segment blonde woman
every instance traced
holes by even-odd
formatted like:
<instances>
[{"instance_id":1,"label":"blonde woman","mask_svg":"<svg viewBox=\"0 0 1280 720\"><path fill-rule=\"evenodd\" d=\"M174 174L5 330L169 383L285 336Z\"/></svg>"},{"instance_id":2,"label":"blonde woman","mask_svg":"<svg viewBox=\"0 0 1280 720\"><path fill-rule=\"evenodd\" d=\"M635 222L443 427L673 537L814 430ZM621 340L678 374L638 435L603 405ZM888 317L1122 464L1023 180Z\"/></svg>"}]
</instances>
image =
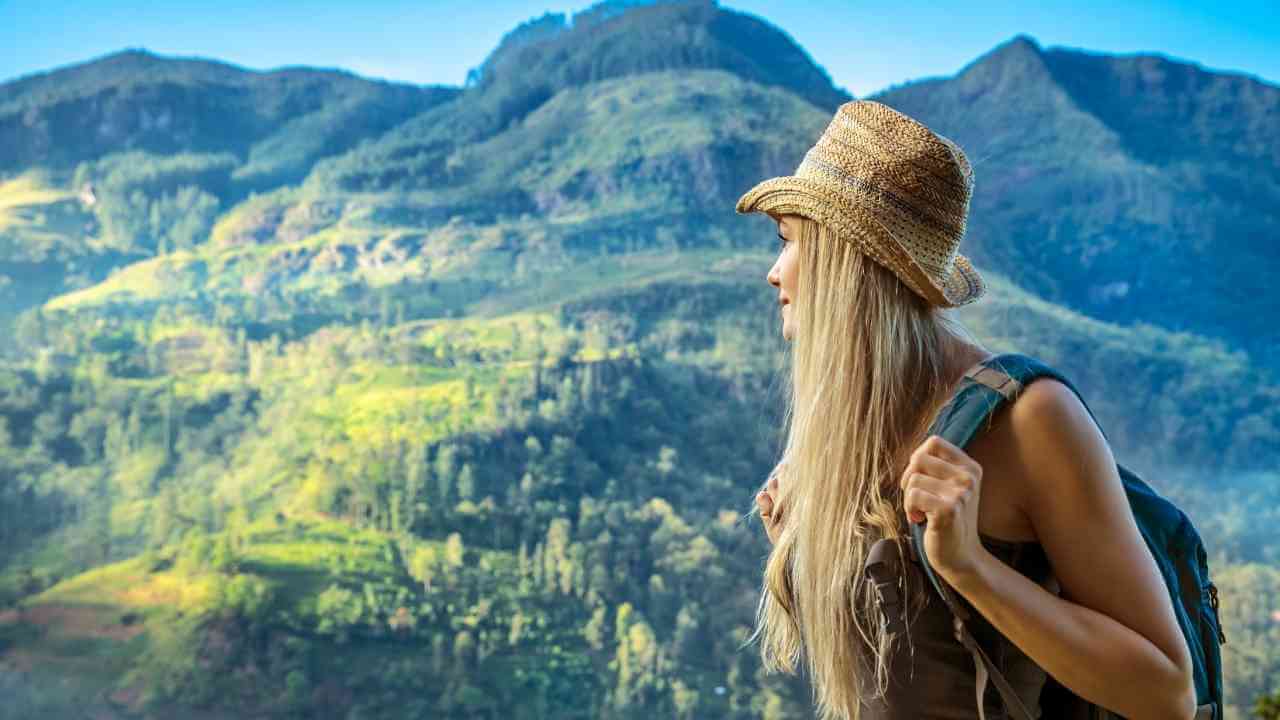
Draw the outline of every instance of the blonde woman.
<instances>
[{"instance_id":1,"label":"blonde woman","mask_svg":"<svg viewBox=\"0 0 1280 720\"><path fill-rule=\"evenodd\" d=\"M1033 383L964 449L925 432L966 371L992 355L946 312L984 295L983 280L960 250L973 185L972 170L961 148L908 117L876 101L853 101L842 106L794 175L764 181L741 197L738 212L765 212L777 222L781 252L766 279L778 292L783 334L789 342L791 389L787 407L784 457L755 501L773 546L765 570L756 631L766 669L794 672L803 658L821 718L928 720L1007 717L995 692L976 698L974 659L952 634L951 615L928 586L908 585L909 600L923 604L904 638L887 637L864 566L869 548L880 538L909 539L908 522L927 521L923 544L934 571L976 612L968 625L1035 717L1057 717L1039 702L1046 675L1081 697L1131 720L1193 718L1196 704L1191 659L1160 573L1135 524L1108 443L1072 390L1050 377Z\"/></svg>"}]
</instances>

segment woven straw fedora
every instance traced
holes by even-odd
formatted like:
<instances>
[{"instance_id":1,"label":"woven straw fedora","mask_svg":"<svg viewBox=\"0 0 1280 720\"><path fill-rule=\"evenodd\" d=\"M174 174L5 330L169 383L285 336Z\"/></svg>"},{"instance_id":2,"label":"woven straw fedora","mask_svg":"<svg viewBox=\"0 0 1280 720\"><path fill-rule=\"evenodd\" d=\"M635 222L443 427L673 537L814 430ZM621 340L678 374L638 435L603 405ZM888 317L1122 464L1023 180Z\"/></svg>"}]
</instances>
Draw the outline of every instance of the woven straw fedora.
<instances>
[{"instance_id":1,"label":"woven straw fedora","mask_svg":"<svg viewBox=\"0 0 1280 720\"><path fill-rule=\"evenodd\" d=\"M765 180L746 192L737 203L737 213L765 212L775 218L786 213L804 216L823 224L896 274L907 286L935 306L954 307L973 302L985 293L985 282L959 248L965 230L973 182L972 169L965 154L953 141L936 134L915 120L883 104L864 100L842 104L814 147L807 152L794 175Z\"/></svg>"}]
</instances>

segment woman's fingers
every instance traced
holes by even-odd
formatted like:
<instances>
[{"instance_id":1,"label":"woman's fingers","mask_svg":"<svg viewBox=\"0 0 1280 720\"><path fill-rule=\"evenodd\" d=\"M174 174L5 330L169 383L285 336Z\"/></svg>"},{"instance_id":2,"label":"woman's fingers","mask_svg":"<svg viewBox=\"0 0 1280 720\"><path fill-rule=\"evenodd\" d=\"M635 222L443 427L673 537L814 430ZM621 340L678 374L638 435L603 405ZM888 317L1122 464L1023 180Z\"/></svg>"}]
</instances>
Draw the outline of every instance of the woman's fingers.
<instances>
[{"instance_id":1,"label":"woman's fingers","mask_svg":"<svg viewBox=\"0 0 1280 720\"><path fill-rule=\"evenodd\" d=\"M760 508L762 513L767 514L771 514L773 511L773 501L771 496L768 492L762 491L757 494L756 499L757 504Z\"/></svg>"},{"instance_id":2,"label":"woman's fingers","mask_svg":"<svg viewBox=\"0 0 1280 720\"><path fill-rule=\"evenodd\" d=\"M904 490L914 487L922 488L941 497L948 497L961 492L965 489L962 482L952 479L943 479L926 473L915 471L907 479L904 486Z\"/></svg>"},{"instance_id":3,"label":"woman's fingers","mask_svg":"<svg viewBox=\"0 0 1280 720\"><path fill-rule=\"evenodd\" d=\"M928 456L940 458L955 465L972 468L976 471L980 471L980 466L964 449L937 435L933 435L926 439L918 449L920 456Z\"/></svg>"},{"instance_id":4,"label":"woman's fingers","mask_svg":"<svg viewBox=\"0 0 1280 720\"><path fill-rule=\"evenodd\" d=\"M964 467L938 457L930 455L919 454L913 458L904 471L900 483L905 487L908 477L913 473L919 473L938 478L945 478L962 476L966 473Z\"/></svg>"},{"instance_id":5,"label":"woman's fingers","mask_svg":"<svg viewBox=\"0 0 1280 720\"><path fill-rule=\"evenodd\" d=\"M955 505L929 490L916 486L912 486L905 491L904 506L911 522L921 522L925 520L930 512L948 512Z\"/></svg>"},{"instance_id":6,"label":"woman's fingers","mask_svg":"<svg viewBox=\"0 0 1280 720\"><path fill-rule=\"evenodd\" d=\"M780 529L780 524L782 517L782 509L777 500L779 489L779 481L778 477L784 465L783 463L779 463L770 474L765 486L756 496L756 503L760 510L761 518L770 542L776 542Z\"/></svg>"},{"instance_id":7,"label":"woman's fingers","mask_svg":"<svg viewBox=\"0 0 1280 720\"><path fill-rule=\"evenodd\" d=\"M772 495L767 491L760 491L755 498L760 510L762 522L769 540L772 544L777 541L777 537L780 532L781 510L774 501Z\"/></svg>"},{"instance_id":8,"label":"woman's fingers","mask_svg":"<svg viewBox=\"0 0 1280 720\"><path fill-rule=\"evenodd\" d=\"M759 505L761 513L774 523L778 522L781 518L781 508L770 493L763 491L757 495L757 504Z\"/></svg>"}]
</instances>

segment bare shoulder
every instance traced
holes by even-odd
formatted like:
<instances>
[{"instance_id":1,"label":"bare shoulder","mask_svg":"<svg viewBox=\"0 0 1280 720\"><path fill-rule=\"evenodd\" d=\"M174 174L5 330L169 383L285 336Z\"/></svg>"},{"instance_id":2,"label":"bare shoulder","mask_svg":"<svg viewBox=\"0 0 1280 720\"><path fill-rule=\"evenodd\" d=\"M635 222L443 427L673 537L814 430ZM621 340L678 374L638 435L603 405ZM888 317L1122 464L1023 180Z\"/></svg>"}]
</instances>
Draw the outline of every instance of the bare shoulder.
<instances>
[{"instance_id":1,"label":"bare shoulder","mask_svg":"<svg viewBox=\"0 0 1280 720\"><path fill-rule=\"evenodd\" d=\"M1046 511L1045 502L1052 500L1053 487L1068 481L1056 470L1075 465L1091 455L1094 467L1104 467L1110 455L1100 434L1080 400L1068 386L1052 378L1040 378L1024 387L1013 405L996 415L989 427L971 442L970 453L983 466L983 487L979 513L979 530L988 536L1013 541L1037 540L1037 534L1032 516Z\"/></svg>"},{"instance_id":2,"label":"bare shoulder","mask_svg":"<svg viewBox=\"0 0 1280 720\"><path fill-rule=\"evenodd\" d=\"M1093 424L1091 417L1076 393L1064 383L1052 377L1041 377L1026 385L1011 408L1011 421L1019 428L1030 428L1042 430L1052 430L1054 421L1069 422L1073 419L1081 420L1090 425Z\"/></svg>"},{"instance_id":3,"label":"bare shoulder","mask_svg":"<svg viewBox=\"0 0 1280 720\"><path fill-rule=\"evenodd\" d=\"M1009 410L1006 428L1010 450L1025 482L1023 498L1025 512L1033 512L1054 496L1060 497L1063 491L1087 492L1089 488L1063 488L1061 483L1120 484L1111 449L1084 404L1072 389L1057 379L1044 377L1027 384Z\"/></svg>"},{"instance_id":4,"label":"bare shoulder","mask_svg":"<svg viewBox=\"0 0 1280 720\"><path fill-rule=\"evenodd\" d=\"M1011 541L1033 541L1039 539L1033 516L1055 511L1050 505L1064 497L1055 493L1063 483L1078 482L1064 476L1062 470L1079 467L1083 461L1095 469L1091 476L1097 478L1097 468L1105 468L1111 456L1101 435L1080 400L1070 388L1054 378L1040 378L1025 386L1013 404L994 418L992 424L971 443L969 452L984 468L982 498L979 511L979 530L988 536Z\"/></svg>"},{"instance_id":5,"label":"bare shoulder","mask_svg":"<svg viewBox=\"0 0 1280 720\"><path fill-rule=\"evenodd\" d=\"M1027 385L1009 410L1008 427L1019 447L1042 457L1070 453L1109 451L1104 437L1082 401L1072 389L1059 380L1049 377L1041 377Z\"/></svg>"}]
</instances>

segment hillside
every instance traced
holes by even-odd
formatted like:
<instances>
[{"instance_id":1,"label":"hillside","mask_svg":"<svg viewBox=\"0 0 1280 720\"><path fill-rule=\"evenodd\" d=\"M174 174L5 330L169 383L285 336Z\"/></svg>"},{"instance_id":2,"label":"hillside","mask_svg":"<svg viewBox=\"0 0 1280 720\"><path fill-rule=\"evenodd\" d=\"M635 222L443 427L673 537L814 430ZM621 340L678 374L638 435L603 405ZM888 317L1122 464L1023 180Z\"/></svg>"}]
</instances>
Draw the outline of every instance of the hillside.
<instances>
[{"instance_id":1,"label":"hillside","mask_svg":"<svg viewBox=\"0 0 1280 720\"><path fill-rule=\"evenodd\" d=\"M25 77L0 85L0 173L14 173L35 167L67 170L110 154L129 150L158 155L181 153L232 153L240 164L234 178L251 190L298 180L318 158L343 151L457 94L457 88L421 87L368 80L346 72L297 67L267 72L248 71L228 64L199 59L164 58L142 50L129 50L70 67Z\"/></svg>"},{"instance_id":2,"label":"hillside","mask_svg":"<svg viewBox=\"0 0 1280 720\"><path fill-rule=\"evenodd\" d=\"M1280 332L1270 318L1280 307L1280 295L1266 279L1280 270L1273 248L1280 223L1280 156L1274 138L1280 137L1280 88L1247 76L1220 73L1153 55L1114 56L1057 48L1044 49L1022 35L970 63L955 76L894 88L872 97L911 115L962 145L975 164L976 186L966 242L978 266L997 268L1042 297L1102 319L1128 324L1140 321L1216 337L1246 350L1274 371Z\"/></svg>"},{"instance_id":3,"label":"hillside","mask_svg":"<svg viewBox=\"0 0 1280 720\"><path fill-rule=\"evenodd\" d=\"M343 72L300 68L258 73L211 61L162 58L142 51L126 51L85 63L0 84L0 329L11 333L15 315L56 295L93 285L132 263L194 246L206 237L217 217L250 195L299 182L319 159L343 152L458 94L456 88L424 88L371 81Z\"/></svg>"},{"instance_id":4,"label":"hillside","mask_svg":"<svg viewBox=\"0 0 1280 720\"><path fill-rule=\"evenodd\" d=\"M131 262L195 245L223 215L240 215L241 236L269 237L282 220L302 220L286 237L307 236L352 212L352 219L390 235L406 225L438 227L457 217L490 228L524 216L612 215L610 237L644 232L642 217L667 212L692 221L678 233L694 245L720 245L740 227L723 210L754 179L791 170L842 95L786 35L755 18L693 1L587 13L570 25L563 16L546 16L512 32L477 71L469 88L421 90L368 82L333 72L298 69L260 75L205 61L165 60L136 52L7 84L0 93L11 112L84 117L103 127L132 127L106 156L97 145L79 146L62 135L29 136L58 123L38 122L8 143L9 148L59 147L40 164L14 164L57 193L90 197L47 214L68 219L0 232L16 238L6 267L50 291L9 289L13 301L84 288ZM897 86L875 96L959 140L975 163L978 181L966 245L974 260L1049 300L1114 323L1151 322L1224 340L1275 371L1277 332L1266 318L1279 305L1275 290L1260 280L1276 265L1266 246L1275 231L1280 182L1273 144L1280 90L1250 78L1216 73L1156 56L1114 57L1038 45L1020 36L982 56L955 76ZM166 133L116 120L100 99L127 91L120 107L145 107L141 116L173 116ZM190 94L216 80L245 105ZM234 206L249 192L281 188L274 200L251 200L249 222ZM786 61L765 65L759 52L774 47ZM285 97L266 104L261 95L277 85ZM631 127L611 128L614 114ZM634 62L607 62L613 52ZM73 109L92 101L94 113Z\"/></svg>"}]
</instances>

